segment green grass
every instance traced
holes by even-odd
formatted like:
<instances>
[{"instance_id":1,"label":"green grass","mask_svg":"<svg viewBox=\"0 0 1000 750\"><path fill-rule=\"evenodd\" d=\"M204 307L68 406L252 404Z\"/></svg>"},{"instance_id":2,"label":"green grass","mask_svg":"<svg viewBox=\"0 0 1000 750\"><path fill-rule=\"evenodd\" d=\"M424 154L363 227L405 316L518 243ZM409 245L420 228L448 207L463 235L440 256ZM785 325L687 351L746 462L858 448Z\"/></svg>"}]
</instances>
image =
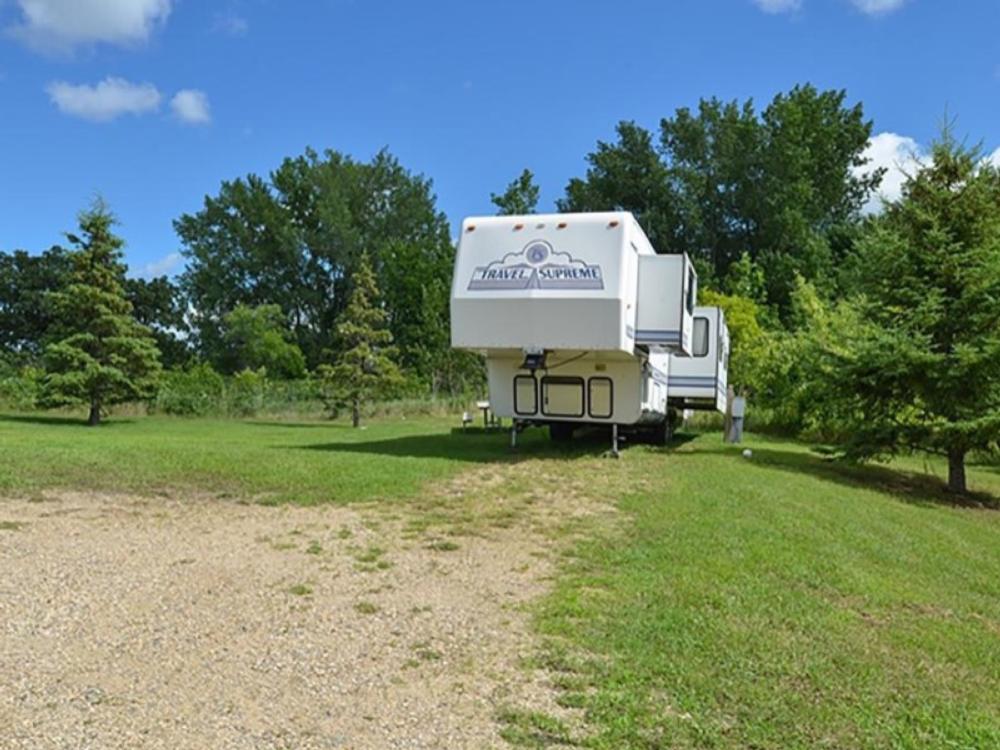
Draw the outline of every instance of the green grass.
<instances>
[{"instance_id":1,"label":"green grass","mask_svg":"<svg viewBox=\"0 0 1000 750\"><path fill-rule=\"evenodd\" d=\"M628 477L596 491L618 493L628 521L579 544L536 621L548 644L541 657L563 689L562 705L582 707L589 733L588 746L598 748L1000 748L1000 512L947 505L937 482L896 470L841 468L795 444L751 438L751 461L707 434L666 454L641 447L627 451ZM1000 475L988 466L971 469L973 485L1000 496Z\"/></svg>"},{"instance_id":2,"label":"green grass","mask_svg":"<svg viewBox=\"0 0 1000 750\"><path fill-rule=\"evenodd\" d=\"M433 417L374 421L363 430L327 421L288 421L187 419L164 417L115 418L96 428L85 427L80 420L48 415L24 415L0 415L0 492L25 494L38 489L60 487L152 493L163 490L186 489L251 498L267 502L341 503L382 498L401 498L415 495L426 482L446 478L476 462L510 461L506 433L470 430L465 434L452 434L456 421ZM527 445L549 450L538 431L525 436Z\"/></svg>"}]
</instances>

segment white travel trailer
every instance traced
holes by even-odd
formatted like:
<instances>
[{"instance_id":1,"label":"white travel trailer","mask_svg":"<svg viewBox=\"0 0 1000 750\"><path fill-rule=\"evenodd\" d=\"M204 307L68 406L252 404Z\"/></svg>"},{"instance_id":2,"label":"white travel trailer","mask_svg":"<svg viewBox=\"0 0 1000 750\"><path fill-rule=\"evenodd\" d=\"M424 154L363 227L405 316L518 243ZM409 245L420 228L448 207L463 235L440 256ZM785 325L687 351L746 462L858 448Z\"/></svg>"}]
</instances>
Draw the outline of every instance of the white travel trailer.
<instances>
[{"instance_id":1,"label":"white travel trailer","mask_svg":"<svg viewBox=\"0 0 1000 750\"><path fill-rule=\"evenodd\" d=\"M715 410L725 413L727 406L728 369L730 349L730 338L723 311L717 307L699 307L694 310L692 347L689 355L675 354L671 356L668 379L668 401L670 407L680 410Z\"/></svg>"},{"instance_id":2,"label":"white travel trailer","mask_svg":"<svg viewBox=\"0 0 1000 750\"><path fill-rule=\"evenodd\" d=\"M657 255L631 213L622 212L467 218L463 223L457 250L451 300L451 346L486 354L490 405L497 417L513 419L512 444L519 430L530 425L548 425L553 440L567 439L582 424L611 425L615 451L619 427L643 431L664 440L668 434L667 388L671 352L691 354L697 275L687 255Z\"/></svg>"}]
</instances>

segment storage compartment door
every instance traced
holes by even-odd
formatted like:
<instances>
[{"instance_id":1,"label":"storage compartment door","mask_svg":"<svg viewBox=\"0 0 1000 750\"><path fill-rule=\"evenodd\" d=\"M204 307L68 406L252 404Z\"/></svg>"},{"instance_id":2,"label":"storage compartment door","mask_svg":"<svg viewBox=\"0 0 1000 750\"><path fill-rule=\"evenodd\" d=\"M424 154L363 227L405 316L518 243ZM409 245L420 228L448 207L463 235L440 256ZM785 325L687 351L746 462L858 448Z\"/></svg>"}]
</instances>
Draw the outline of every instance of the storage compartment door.
<instances>
[{"instance_id":1,"label":"storage compartment door","mask_svg":"<svg viewBox=\"0 0 1000 750\"><path fill-rule=\"evenodd\" d=\"M519 375L514 378L514 412L518 415L533 415L537 414L537 382L534 376Z\"/></svg>"},{"instance_id":2,"label":"storage compartment door","mask_svg":"<svg viewBox=\"0 0 1000 750\"><path fill-rule=\"evenodd\" d=\"M605 377L591 377L588 382L589 392L589 416L596 419L610 419L613 412L613 388L612 379Z\"/></svg>"},{"instance_id":3,"label":"storage compartment door","mask_svg":"<svg viewBox=\"0 0 1000 750\"><path fill-rule=\"evenodd\" d=\"M584 379L576 377L544 377L541 382L542 398L542 413L546 416L552 417L581 418L585 415L584 400Z\"/></svg>"}]
</instances>

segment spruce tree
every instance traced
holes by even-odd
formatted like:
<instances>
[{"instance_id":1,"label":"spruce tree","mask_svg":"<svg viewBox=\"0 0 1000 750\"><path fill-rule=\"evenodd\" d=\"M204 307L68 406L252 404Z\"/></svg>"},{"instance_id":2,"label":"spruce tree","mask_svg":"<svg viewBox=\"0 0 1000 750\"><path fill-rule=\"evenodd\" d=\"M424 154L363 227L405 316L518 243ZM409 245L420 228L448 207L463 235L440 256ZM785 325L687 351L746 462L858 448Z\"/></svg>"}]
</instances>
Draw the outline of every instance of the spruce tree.
<instances>
[{"instance_id":1,"label":"spruce tree","mask_svg":"<svg viewBox=\"0 0 1000 750\"><path fill-rule=\"evenodd\" d=\"M379 304L379 296L373 269L368 255L363 253L353 276L353 288L346 307L337 323L337 334L342 347L333 365L322 366L319 373L326 387L336 394L339 401L351 407L353 427L359 427L362 404L375 398L384 397L403 379L395 359L396 351L393 346L386 313Z\"/></svg>"},{"instance_id":2,"label":"spruce tree","mask_svg":"<svg viewBox=\"0 0 1000 750\"><path fill-rule=\"evenodd\" d=\"M933 147L931 160L907 179L901 199L889 205L862 244L860 256L864 296L857 308L866 324L859 335L841 332L849 344L836 358L831 391L853 415L848 453L859 458L916 450L936 452L948 458L948 488L957 493L967 492L965 460L970 451L995 449L1000 437L1000 170L985 164L980 151L957 143L948 129Z\"/></svg>"},{"instance_id":3,"label":"spruce tree","mask_svg":"<svg viewBox=\"0 0 1000 750\"><path fill-rule=\"evenodd\" d=\"M150 330L136 321L124 288L123 240L112 232L115 219L103 203L98 201L79 216L80 235L66 235L75 248L71 253L71 269L64 287L49 295L55 318L50 344L45 349L45 401L51 405L86 404L89 408L88 425L98 425L104 408L113 404L151 396L160 370L159 353Z\"/></svg>"}]
</instances>

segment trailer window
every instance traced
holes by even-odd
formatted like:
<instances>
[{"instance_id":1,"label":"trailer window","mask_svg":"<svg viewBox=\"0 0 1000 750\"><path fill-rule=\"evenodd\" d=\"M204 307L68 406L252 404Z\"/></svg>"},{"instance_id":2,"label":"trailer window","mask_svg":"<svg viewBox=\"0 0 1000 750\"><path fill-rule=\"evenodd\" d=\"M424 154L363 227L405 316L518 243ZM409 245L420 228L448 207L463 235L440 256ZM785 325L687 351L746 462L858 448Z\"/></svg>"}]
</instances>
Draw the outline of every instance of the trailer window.
<instances>
[{"instance_id":1,"label":"trailer window","mask_svg":"<svg viewBox=\"0 0 1000 750\"><path fill-rule=\"evenodd\" d=\"M588 405L590 418L607 419L612 416L613 406L613 384L611 379L606 377L591 377L588 382Z\"/></svg>"},{"instance_id":2,"label":"trailer window","mask_svg":"<svg viewBox=\"0 0 1000 750\"><path fill-rule=\"evenodd\" d=\"M709 348L709 322L707 318L703 317L696 317L693 322L693 348L692 355L695 357L703 357L707 356Z\"/></svg>"},{"instance_id":3,"label":"trailer window","mask_svg":"<svg viewBox=\"0 0 1000 750\"><path fill-rule=\"evenodd\" d=\"M537 403L537 384L534 376L517 375L514 379L514 410L516 414L523 415L532 415L536 414L538 410Z\"/></svg>"},{"instance_id":4,"label":"trailer window","mask_svg":"<svg viewBox=\"0 0 1000 750\"><path fill-rule=\"evenodd\" d=\"M542 413L547 416L580 418L584 416L584 379L577 377L552 377L548 376L541 379L542 392Z\"/></svg>"},{"instance_id":5,"label":"trailer window","mask_svg":"<svg viewBox=\"0 0 1000 750\"><path fill-rule=\"evenodd\" d=\"M688 273L686 300L687 313L693 315L694 311L696 294L696 285L697 281L694 268L690 267Z\"/></svg>"}]
</instances>

